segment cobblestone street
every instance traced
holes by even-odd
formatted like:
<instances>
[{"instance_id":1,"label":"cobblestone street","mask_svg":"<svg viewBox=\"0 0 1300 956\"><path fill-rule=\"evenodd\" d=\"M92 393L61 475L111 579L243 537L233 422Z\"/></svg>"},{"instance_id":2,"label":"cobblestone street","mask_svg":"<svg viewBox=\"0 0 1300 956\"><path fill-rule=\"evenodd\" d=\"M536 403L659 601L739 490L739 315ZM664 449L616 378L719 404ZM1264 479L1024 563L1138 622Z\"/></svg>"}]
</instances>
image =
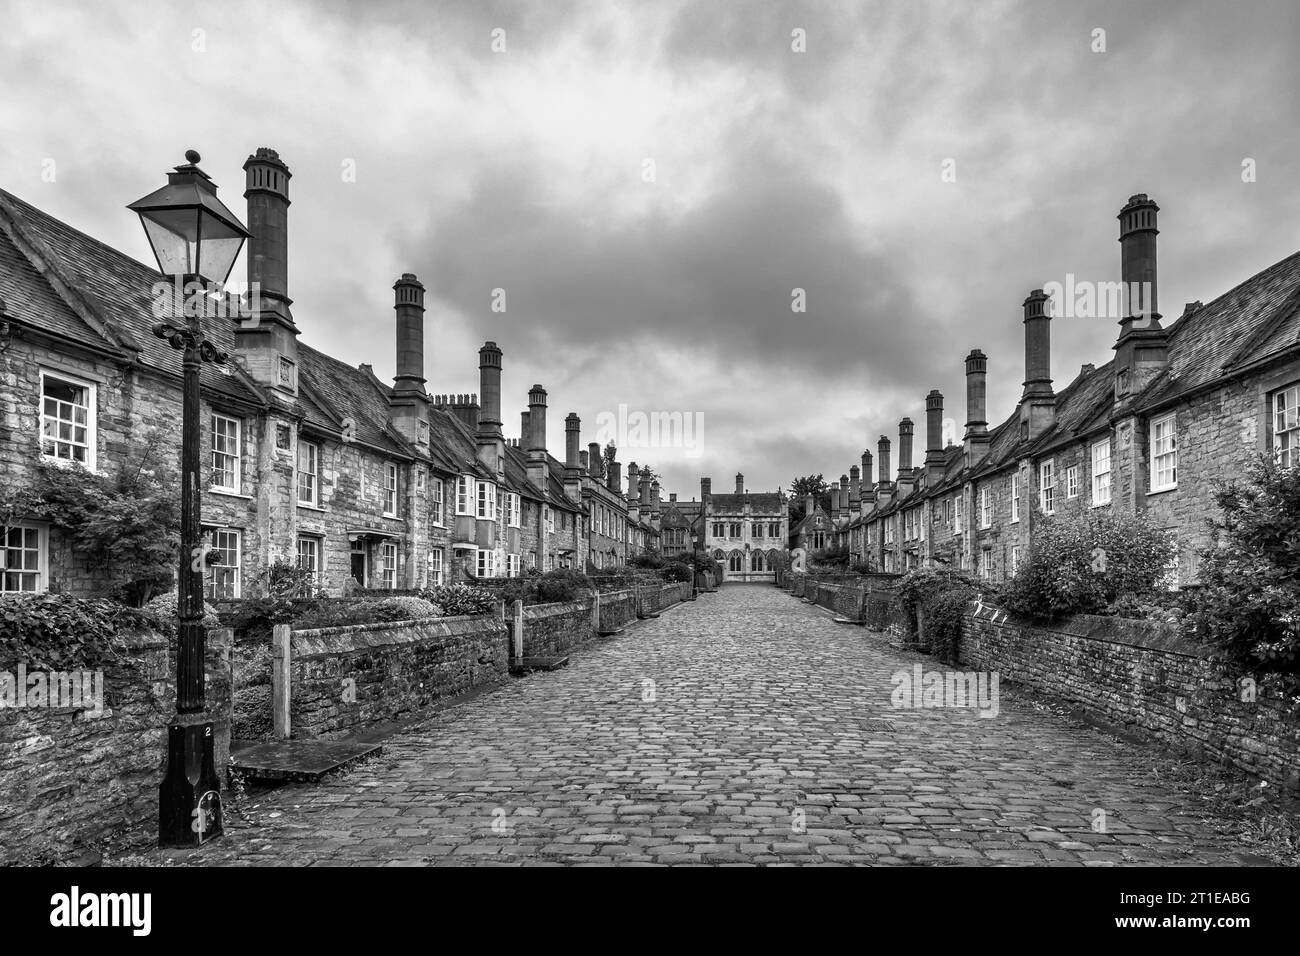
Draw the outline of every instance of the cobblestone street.
<instances>
[{"instance_id":1,"label":"cobblestone street","mask_svg":"<svg viewBox=\"0 0 1300 956\"><path fill-rule=\"evenodd\" d=\"M225 839L198 852L168 852L177 862L298 865L595 863L1114 864L1240 864L1231 841L1192 811L1184 795L1153 780L1148 749L1122 743L1034 708L1004 684L998 716L981 719L973 709L892 710L890 676L917 663L939 670L934 660L889 647L883 635L834 622L829 614L770 586L726 586L575 653L567 669L533 675L444 710L385 742L382 757L315 785L291 785L256 797L251 824L229 814ZM1105 812L1105 832L1094 832L1095 812Z\"/></svg>"}]
</instances>

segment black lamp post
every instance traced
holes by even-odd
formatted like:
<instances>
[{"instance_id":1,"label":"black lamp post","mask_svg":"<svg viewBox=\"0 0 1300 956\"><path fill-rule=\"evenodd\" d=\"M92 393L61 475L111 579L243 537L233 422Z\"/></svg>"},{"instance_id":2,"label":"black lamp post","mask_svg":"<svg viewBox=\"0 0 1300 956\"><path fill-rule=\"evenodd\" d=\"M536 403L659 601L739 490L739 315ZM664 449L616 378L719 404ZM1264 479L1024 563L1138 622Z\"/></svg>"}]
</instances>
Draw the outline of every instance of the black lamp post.
<instances>
[{"instance_id":1,"label":"black lamp post","mask_svg":"<svg viewBox=\"0 0 1300 956\"><path fill-rule=\"evenodd\" d=\"M203 309L186 306L169 321L158 321L152 331L182 353L183 380L181 541L178 586L177 713L168 728L168 766L160 791L159 840L163 846L196 846L223 833L220 794L213 758L213 725L205 713L204 684L203 566L206 549L202 541L200 472L201 466L200 367L203 362L225 362L226 356L201 333L200 320ZM215 184L197 165L201 156L191 149L185 153L187 162L168 174L168 185L127 206L139 215L162 275L178 287L173 302L206 303L205 294L189 295L195 284L224 283L249 232L217 198Z\"/></svg>"}]
</instances>

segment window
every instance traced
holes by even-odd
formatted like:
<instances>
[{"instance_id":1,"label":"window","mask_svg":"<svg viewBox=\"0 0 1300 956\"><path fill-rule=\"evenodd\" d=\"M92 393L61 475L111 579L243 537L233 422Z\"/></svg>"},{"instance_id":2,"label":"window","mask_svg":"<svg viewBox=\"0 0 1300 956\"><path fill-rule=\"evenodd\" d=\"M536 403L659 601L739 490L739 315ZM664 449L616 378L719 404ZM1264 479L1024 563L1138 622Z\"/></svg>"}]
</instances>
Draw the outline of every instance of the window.
<instances>
[{"instance_id":1,"label":"window","mask_svg":"<svg viewBox=\"0 0 1300 956\"><path fill-rule=\"evenodd\" d=\"M477 552L477 576L486 578L495 577L495 552L491 550L482 549Z\"/></svg>"},{"instance_id":2,"label":"window","mask_svg":"<svg viewBox=\"0 0 1300 956\"><path fill-rule=\"evenodd\" d=\"M950 527L953 525L953 499L945 499L943 503L943 522Z\"/></svg>"},{"instance_id":3,"label":"window","mask_svg":"<svg viewBox=\"0 0 1300 956\"><path fill-rule=\"evenodd\" d=\"M211 549L217 552L216 560L208 563L210 571L206 590L208 599L232 599L241 597L240 585L241 559L241 535L239 531L228 529L217 529L212 531L210 541Z\"/></svg>"},{"instance_id":4,"label":"window","mask_svg":"<svg viewBox=\"0 0 1300 956\"><path fill-rule=\"evenodd\" d=\"M813 546L815 550L822 550L825 546L825 533L822 531L815 531L813 535Z\"/></svg>"},{"instance_id":5,"label":"window","mask_svg":"<svg viewBox=\"0 0 1300 956\"><path fill-rule=\"evenodd\" d=\"M1040 506L1044 513L1049 515L1054 513L1055 497L1055 484L1054 461L1050 460L1040 463Z\"/></svg>"},{"instance_id":6,"label":"window","mask_svg":"<svg viewBox=\"0 0 1300 956\"><path fill-rule=\"evenodd\" d=\"M42 456L58 460L76 462L93 471L95 463L95 386L42 372L41 377L42 407Z\"/></svg>"},{"instance_id":7,"label":"window","mask_svg":"<svg viewBox=\"0 0 1300 956\"><path fill-rule=\"evenodd\" d=\"M1020 501L1020 493L1019 478L1018 474L1013 472L1011 476L1011 511L1010 522L1014 523L1019 521Z\"/></svg>"},{"instance_id":8,"label":"window","mask_svg":"<svg viewBox=\"0 0 1300 956\"><path fill-rule=\"evenodd\" d=\"M1277 392L1273 400L1273 442L1274 452L1283 467L1289 467L1300 462L1300 383Z\"/></svg>"},{"instance_id":9,"label":"window","mask_svg":"<svg viewBox=\"0 0 1300 956\"><path fill-rule=\"evenodd\" d=\"M956 535L963 533L964 491L955 496L953 500L954 527L953 533Z\"/></svg>"},{"instance_id":10,"label":"window","mask_svg":"<svg viewBox=\"0 0 1300 956\"><path fill-rule=\"evenodd\" d=\"M1111 500L1111 466L1110 443L1108 438L1094 444L1091 449L1091 480L1092 502L1094 506L1108 504Z\"/></svg>"},{"instance_id":11,"label":"window","mask_svg":"<svg viewBox=\"0 0 1300 956\"><path fill-rule=\"evenodd\" d=\"M1013 545L1010 550L1010 570L1013 575L1018 572L1020 562L1021 546L1017 545Z\"/></svg>"},{"instance_id":12,"label":"window","mask_svg":"<svg viewBox=\"0 0 1300 956\"><path fill-rule=\"evenodd\" d=\"M299 537L297 544L298 560L298 568L307 571L311 574L313 586L319 587L321 582L320 541L317 537Z\"/></svg>"},{"instance_id":13,"label":"window","mask_svg":"<svg viewBox=\"0 0 1300 956\"><path fill-rule=\"evenodd\" d=\"M1151 492L1171 489L1177 487L1177 454L1175 430L1175 416L1171 414L1151 422Z\"/></svg>"},{"instance_id":14,"label":"window","mask_svg":"<svg viewBox=\"0 0 1300 956\"><path fill-rule=\"evenodd\" d=\"M1069 465L1065 471L1065 482L1067 499L1077 498L1079 494L1079 465Z\"/></svg>"},{"instance_id":15,"label":"window","mask_svg":"<svg viewBox=\"0 0 1300 956\"><path fill-rule=\"evenodd\" d=\"M518 577L520 572L520 555L516 554L506 554L506 573L507 577Z\"/></svg>"},{"instance_id":16,"label":"window","mask_svg":"<svg viewBox=\"0 0 1300 956\"><path fill-rule=\"evenodd\" d=\"M539 568L536 550L529 552L529 568Z\"/></svg>"},{"instance_id":17,"label":"window","mask_svg":"<svg viewBox=\"0 0 1300 956\"><path fill-rule=\"evenodd\" d=\"M892 517L887 517L884 521L884 544L892 544L894 540L894 522Z\"/></svg>"},{"instance_id":18,"label":"window","mask_svg":"<svg viewBox=\"0 0 1300 956\"><path fill-rule=\"evenodd\" d=\"M986 486L980 487L979 502L979 524L980 528L989 528L992 524L992 506L990 489Z\"/></svg>"},{"instance_id":19,"label":"window","mask_svg":"<svg viewBox=\"0 0 1300 956\"><path fill-rule=\"evenodd\" d=\"M742 538L741 524L738 522L729 523L729 537L737 539Z\"/></svg>"},{"instance_id":20,"label":"window","mask_svg":"<svg viewBox=\"0 0 1300 956\"><path fill-rule=\"evenodd\" d=\"M477 488L477 518L491 520L495 518L499 520L499 514L497 510L496 487L492 482L480 481Z\"/></svg>"},{"instance_id":21,"label":"window","mask_svg":"<svg viewBox=\"0 0 1300 956\"><path fill-rule=\"evenodd\" d=\"M213 488L238 494L241 487L241 454L240 443L241 421L214 413L211 417L211 454L213 481Z\"/></svg>"},{"instance_id":22,"label":"window","mask_svg":"<svg viewBox=\"0 0 1300 956\"><path fill-rule=\"evenodd\" d=\"M733 551L729 554L728 561L728 571L739 573L743 571L743 553L739 551Z\"/></svg>"},{"instance_id":23,"label":"window","mask_svg":"<svg viewBox=\"0 0 1300 956\"><path fill-rule=\"evenodd\" d=\"M46 534L44 527L22 523L16 523L3 527L0 538L0 593L37 592L46 590L47 584L45 569L47 565Z\"/></svg>"},{"instance_id":24,"label":"window","mask_svg":"<svg viewBox=\"0 0 1300 956\"><path fill-rule=\"evenodd\" d=\"M319 499L319 448L316 444L299 440L297 460L298 470L298 503L318 507Z\"/></svg>"},{"instance_id":25,"label":"window","mask_svg":"<svg viewBox=\"0 0 1300 956\"><path fill-rule=\"evenodd\" d=\"M457 477L456 492L456 501L455 506L457 515L472 515L472 497L473 479L469 476L461 475Z\"/></svg>"},{"instance_id":26,"label":"window","mask_svg":"<svg viewBox=\"0 0 1300 956\"><path fill-rule=\"evenodd\" d=\"M444 551L440 548L435 548L430 551L428 555L428 565L429 585L435 587L444 584Z\"/></svg>"},{"instance_id":27,"label":"window","mask_svg":"<svg viewBox=\"0 0 1300 956\"><path fill-rule=\"evenodd\" d=\"M993 550L990 548L985 548L981 550L980 575L983 578L991 578L994 572L993 555Z\"/></svg>"},{"instance_id":28,"label":"window","mask_svg":"<svg viewBox=\"0 0 1300 956\"><path fill-rule=\"evenodd\" d=\"M547 555L547 560L548 570L556 570L556 555L552 553Z\"/></svg>"},{"instance_id":29,"label":"window","mask_svg":"<svg viewBox=\"0 0 1300 956\"><path fill-rule=\"evenodd\" d=\"M763 572L767 570L765 556L764 552L756 551L751 554L751 571L756 572Z\"/></svg>"},{"instance_id":30,"label":"window","mask_svg":"<svg viewBox=\"0 0 1300 956\"><path fill-rule=\"evenodd\" d=\"M384 515L396 516L398 512L398 465L388 462L385 466L385 496Z\"/></svg>"},{"instance_id":31,"label":"window","mask_svg":"<svg viewBox=\"0 0 1300 956\"><path fill-rule=\"evenodd\" d=\"M395 589L396 585L397 561L397 543L385 541L380 548L381 564L380 587L389 590Z\"/></svg>"},{"instance_id":32,"label":"window","mask_svg":"<svg viewBox=\"0 0 1300 956\"><path fill-rule=\"evenodd\" d=\"M505 501L508 495L506 492L497 493L494 485L494 505L493 512L495 522L499 525L503 524Z\"/></svg>"},{"instance_id":33,"label":"window","mask_svg":"<svg viewBox=\"0 0 1300 956\"><path fill-rule=\"evenodd\" d=\"M772 523L769 528L769 537L776 538L781 538L781 525L778 521L777 523Z\"/></svg>"},{"instance_id":34,"label":"window","mask_svg":"<svg viewBox=\"0 0 1300 956\"><path fill-rule=\"evenodd\" d=\"M758 539L764 537L764 528L762 523L758 522L754 522L752 527L753 527L752 535Z\"/></svg>"},{"instance_id":35,"label":"window","mask_svg":"<svg viewBox=\"0 0 1300 956\"><path fill-rule=\"evenodd\" d=\"M503 495L505 506L506 524L510 527L520 527L520 496L516 493L507 493Z\"/></svg>"},{"instance_id":36,"label":"window","mask_svg":"<svg viewBox=\"0 0 1300 956\"><path fill-rule=\"evenodd\" d=\"M444 484L441 479L433 478L430 482L430 522L440 526L444 524Z\"/></svg>"},{"instance_id":37,"label":"window","mask_svg":"<svg viewBox=\"0 0 1300 956\"><path fill-rule=\"evenodd\" d=\"M720 522L713 522L713 529L712 533L714 538L720 538L724 537L724 525Z\"/></svg>"}]
</instances>

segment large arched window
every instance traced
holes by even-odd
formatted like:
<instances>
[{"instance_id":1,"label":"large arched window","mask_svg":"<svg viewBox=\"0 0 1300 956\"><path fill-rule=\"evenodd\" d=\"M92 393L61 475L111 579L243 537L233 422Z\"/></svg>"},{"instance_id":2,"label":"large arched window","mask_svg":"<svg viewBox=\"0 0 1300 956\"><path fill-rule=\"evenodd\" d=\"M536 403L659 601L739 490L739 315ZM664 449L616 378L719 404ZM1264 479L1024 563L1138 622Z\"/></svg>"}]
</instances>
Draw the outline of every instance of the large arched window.
<instances>
[{"instance_id":1,"label":"large arched window","mask_svg":"<svg viewBox=\"0 0 1300 956\"><path fill-rule=\"evenodd\" d=\"M766 564L764 552L756 551L752 553L751 562L751 570L755 572L762 572L768 570Z\"/></svg>"},{"instance_id":2,"label":"large arched window","mask_svg":"<svg viewBox=\"0 0 1300 956\"><path fill-rule=\"evenodd\" d=\"M733 572L743 572L743 553L739 551L734 551L729 554L728 565L729 570Z\"/></svg>"}]
</instances>

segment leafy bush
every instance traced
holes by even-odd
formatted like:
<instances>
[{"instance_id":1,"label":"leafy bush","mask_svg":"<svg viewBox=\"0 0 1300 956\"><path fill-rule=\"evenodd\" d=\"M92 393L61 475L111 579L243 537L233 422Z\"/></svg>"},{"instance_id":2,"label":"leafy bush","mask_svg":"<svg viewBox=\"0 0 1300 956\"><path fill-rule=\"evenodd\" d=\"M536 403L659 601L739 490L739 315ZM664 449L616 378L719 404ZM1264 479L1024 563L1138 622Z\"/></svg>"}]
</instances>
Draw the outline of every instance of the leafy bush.
<instances>
[{"instance_id":1,"label":"leafy bush","mask_svg":"<svg viewBox=\"0 0 1300 956\"><path fill-rule=\"evenodd\" d=\"M1003 604L1010 613L1045 621L1076 613L1102 614L1124 595L1159 600L1174 553L1173 542L1165 530L1155 526L1145 514L1127 515L1106 510L1046 518L1035 532L1026 561L1005 592Z\"/></svg>"},{"instance_id":2,"label":"leafy bush","mask_svg":"<svg viewBox=\"0 0 1300 956\"><path fill-rule=\"evenodd\" d=\"M366 602L377 620L418 620L443 616L443 610L432 602L418 597L408 596L397 596L374 601Z\"/></svg>"},{"instance_id":3,"label":"leafy bush","mask_svg":"<svg viewBox=\"0 0 1300 956\"><path fill-rule=\"evenodd\" d=\"M813 552L808 561L814 568L818 566L828 568L846 568L850 560L849 550L847 547L827 548Z\"/></svg>"},{"instance_id":4,"label":"leafy bush","mask_svg":"<svg viewBox=\"0 0 1300 956\"><path fill-rule=\"evenodd\" d=\"M311 570L301 567L294 561L283 559L276 559L271 565L260 572L256 578L255 587L268 597L277 598L308 597L317 592L317 577Z\"/></svg>"},{"instance_id":5,"label":"leafy bush","mask_svg":"<svg viewBox=\"0 0 1300 956\"><path fill-rule=\"evenodd\" d=\"M579 572L568 569L557 569L532 577L511 579L500 591L499 598L509 604L520 599L526 605L575 601L585 597L593 588L592 580Z\"/></svg>"},{"instance_id":6,"label":"leafy bush","mask_svg":"<svg viewBox=\"0 0 1300 956\"><path fill-rule=\"evenodd\" d=\"M179 597L178 592L172 591L154 598L145 605L145 609L155 615L163 632L172 635L176 633L178 622L178 607ZM204 601L203 606L203 624L209 628L221 626L221 621L215 608Z\"/></svg>"},{"instance_id":7,"label":"leafy bush","mask_svg":"<svg viewBox=\"0 0 1300 956\"><path fill-rule=\"evenodd\" d=\"M945 662L953 662L960 638L962 619L975 595L991 596L995 588L990 582L974 579L963 573L944 566L930 568L919 568L907 572L899 582L899 597L906 611L914 615L919 608L923 618L923 638L930 651Z\"/></svg>"},{"instance_id":8,"label":"leafy bush","mask_svg":"<svg viewBox=\"0 0 1300 956\"><path fill-rule=\"evenodd\" d=\"M689 582L693 580L694 570L689 564L674 561L666 563L662 572L665 580L671 582Z\"/></svg>"},{"instance_id":9,"label":"leafy bush","mask_svg":"<svg viewBox=\"0 0 1300 956\"><path fill-rule=\"evenodd\" d=\"M1268 457L1250 463L1244 482L1234 482L1216 491L1215 500L1223 515L1211 525L1215 544L1202 554L1197 587L1184 594L1185 618L1195 636L1226 651L1237 663L1263 674L1265 680L1277 681L1287 693L1295 694L1300 683L1300 465L1284 468Z\"/></svg>"},{"instance_id":10,"label":"leafy bush","mask_svg":"<svg viewBox=\"0 0 1300 956\"><path fill-rule=\"evenodd\" d=\"M156 453L161 440L155 435L144 444L138 461L123 461L114 474L100 475L79 466L41 462L32 481L25 486L4 489L0 524L20 516L48 521L65 534L72 548L85 559L87 566L105 573L111 593L132 606L141 606L155 594L172 587L179 543L180 501L174 470L159 465Z\"/></svg>"},{"instance_id":11,"label":"leafy bush","mask_svg":"<svg viewBox=\"0 0 1300 956\"><path fill-rule=\"evenodd\" d=\"M485 588L464 584L451 584L435 587L427 592L426 599L440 607L446 616L473 615L491 612L499 599L495 592Z\"/></svg>"},{"instance_id":12,"label":"leafy bush","mask_svg":"<svg viewBox=\"0 0 1300 956\"><path fill-rule=\"evenodd\" d=\"M57 670L94 669L112 664L120 659L120 648L114 641L119 634L129 629L142 626L157 628L159 623L153 614L102 599L77 599L54 593L7 595L0 599L0 669L12 671L22 662L30 669Z\"/></svg>"},{"instance_id":13,"label":"leafy bush","mask_svg":"<svg viewBox=\"0 0 1300 956\"><path fill-rule=\"evenodd\" d=\"M630 567L643 569L656 570L662 568L666 565L667 561L660 553L651 551L635 555L628 559L627 563Z\"/></svg>"}]
</instances>

